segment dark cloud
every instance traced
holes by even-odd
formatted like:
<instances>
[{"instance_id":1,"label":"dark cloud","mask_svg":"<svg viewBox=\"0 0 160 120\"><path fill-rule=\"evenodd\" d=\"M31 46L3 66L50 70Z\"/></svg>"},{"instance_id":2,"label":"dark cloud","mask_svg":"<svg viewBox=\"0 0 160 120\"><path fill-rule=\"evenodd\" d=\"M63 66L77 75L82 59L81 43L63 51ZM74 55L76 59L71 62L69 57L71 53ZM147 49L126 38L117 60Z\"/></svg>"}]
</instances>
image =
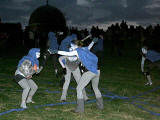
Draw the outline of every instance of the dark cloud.
<instances>
[{"instance_id":1,"label":"dark cloud","mask_svg":"<svg viewBox=\"0 0 160 120\"><path fill-rule=\"evenodd\" d=\"M159 22L160 16L159 18L160 13L157 11L160 11L160 1L156 0L49 0L49 4L54 6L61 10L64 14L68 22L69 21L73 24L91 24L98 23L103 24L114 21L122 21L120 20L133 21L142 24L142 25L147 24L155 24ZM0 16L4 22L9 22L7 21L14 22L20 22L23 24L27 25L31 14L34 10L40 6L45 5L47 1L43 0L1 0L0 3Z\"/></svg>"}]
</instances>

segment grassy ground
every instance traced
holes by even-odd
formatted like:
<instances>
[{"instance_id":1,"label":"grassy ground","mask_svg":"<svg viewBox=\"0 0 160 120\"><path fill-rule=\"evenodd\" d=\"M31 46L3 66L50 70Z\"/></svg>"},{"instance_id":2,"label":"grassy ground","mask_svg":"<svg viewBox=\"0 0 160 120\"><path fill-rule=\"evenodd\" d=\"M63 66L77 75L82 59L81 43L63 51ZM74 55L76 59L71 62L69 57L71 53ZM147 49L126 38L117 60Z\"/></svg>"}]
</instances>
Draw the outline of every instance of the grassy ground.
<instances>
[{"instance_id":1,"label":"grassy ground","mask_svg":"<svg viewBox=\"0 0 160 120\"><path fill-rule=\"evenodd\" d=\"M29 109L24 110L20 109L21 95L22 89L16 84L12 78L16 69L17 64L20 57L10 57L0 58L0 119L3 120L53 120L116 120L160 120L160 104L159 102L160 98L159 94L160 90L159 72L156 70L153 71L153 86L144 86L146 81L144 77L140 71L140 61L137 57L133 56L121 57L110 56L106 55L104 59L104 63L101 70L101 77L99 87L104 96L104 110L100 111L101 110L96 109L96 105L94 101L95 97L94 98L93 93L90 89L90 86L87 87L87 92L91 101L85 104L85 112L80 114L75 113L71 112L76 106L75 102L76 100L76 93L75 89L69 89L66 103L62 103L59 101L61 94L62 89L59 86L59 80L55 76L51 65L51 60L49 60L47 65L43 71L38 75L33 77L33 78L39 87L37 92L34 97L35 104L27 104ZM74 88L76 87L75 81L72 81L70 86Z\"/></svg>"}]
</instances>

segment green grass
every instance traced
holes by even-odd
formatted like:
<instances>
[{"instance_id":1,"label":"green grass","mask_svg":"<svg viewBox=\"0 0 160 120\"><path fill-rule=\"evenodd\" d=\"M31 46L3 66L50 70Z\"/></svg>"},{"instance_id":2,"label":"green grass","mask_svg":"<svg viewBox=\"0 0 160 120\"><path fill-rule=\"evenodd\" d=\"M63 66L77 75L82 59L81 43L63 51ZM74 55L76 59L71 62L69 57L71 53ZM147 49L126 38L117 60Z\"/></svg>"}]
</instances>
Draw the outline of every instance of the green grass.
<instances>
[{"instance_id":1,"label":"green grass","mask_svg":"<svg viewBox=\"0 0 160 120\"><path fill-rule=\"evenodd\" d=\"M160 120L160 116L153 115L146 111L139 108L132 104L132 102L138 105L140 105L146 109L156 113L160 113L160 107L154 107L150 105L155 105L160 106L160 101L159 93L160 89L155 91L144 94L138 98L126 100L118 99L112 99L108 97L104 97L104 110L101 111L97 109L95 103L89 103L85 104L85 112L79 114L71 112L76 106L76 104L70 104L51 106L42 106L38 108L33 108L35 106L60 103L60 99L61 93L49 93L45 90L54 91L63 91L59 86L59 79L56 78L54 74L52 65L50 60L49 60L44 70L38 75L33 77L33 79L37 84L39 88L33 99L37 102L34 104L27 104L29 108L23 111L15 112L7 113L9 114L0 115L0 120L54 120L115 120ZM104 63L101 69L101 75L99 87L104 95L108 91L118 96L132 97L153 89L160 86L160 79L158 70L153 70L153 86L144 86L146 81L144 77L140 71L140 60L133 56L123 57L112 57L108 55L104 58ZM0 58L0 113L11 110L11 109L20 108L21 96L21 89L18 84L14 82L13 77L18 61L21 57L16 58L12 57ZM67 102L76 102L76 91L73 89L69 89L67 98ZM75 82L71 80L71 86L75 88L76 86ZM87 86L88 94L94 93L90 90L90 86ZM96 98L93 95L88 97L92 100ZM143 104L142 102L145 102L149 104ZM134 101L140 101L138 102Z\"/></svg>"}]
</instances>

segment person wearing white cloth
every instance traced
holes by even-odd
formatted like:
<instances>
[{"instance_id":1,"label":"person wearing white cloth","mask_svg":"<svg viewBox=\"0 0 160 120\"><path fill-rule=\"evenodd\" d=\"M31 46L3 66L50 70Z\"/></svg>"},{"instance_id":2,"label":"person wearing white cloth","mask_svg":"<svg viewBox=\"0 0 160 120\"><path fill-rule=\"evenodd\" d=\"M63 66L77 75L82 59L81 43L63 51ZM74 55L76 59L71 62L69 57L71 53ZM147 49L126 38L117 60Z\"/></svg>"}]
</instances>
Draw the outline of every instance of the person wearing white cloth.
<instances>
[{"instance_id":1,"label":"person wearing white cloth","mask_svg":"<svg viewBox=\"0 0 160 120\"><path fill-rule=\"evenodd\" d=\"M148 81L145 85L152 85L152 81L150 73L151 69L154 69L152 68L156 67L160 69L160 53L157 52L153 50L148 50L148 49L145 45L143 48L142 46L141 52L142 50L142 55L141 66L141 70L142 72L146 77ZM150 61L148 62L150 63L146 64L146 70L144 70L144 65L146 60Z\"/></svg>"},{"instance_id":2,"label":"person wearing white cloth","mask_svg":"<svg viewBox=\"0 0 160 120\"><path fill-rule=\"evenodd\" d=\"M60 51L54 51L54 54L56 54L68 56L76 56L78 57L80 61L83 65L88 71L84 72L82 75L82 76L79 81L77 88L76 87L77 93L77 106L74 112L84 112L84 105L83 90L91 80L92 84L92 86L96 97L96 101L97 107L98 109L102 109L104 108L103 103L103 99L100 90L98 88L100 72L97 67L98 65L98 59L96 55L89 51L88 47L82 47L81 45L81 41L77 40L73 42L76 49L70 52Z\"/></svg>"},{"instance_id":3,"label":"person wearing white cloth","mask_svg":"<svg viewBox=\"0 0 160 120\"><path fill-rule=\"evenodd\" d=\"M36 72L36 74L40 73L43 68L44 67L40 67L39 69L39 62L38 58L40 57L40 49L38 48L31 48L27 56L25 56L20 60L15 73L15 79L18 84L23 88L22 97L22 101L20 107L25 108L27 108L26 103L34 103L34 101L32 99L33 95L34 95L38 88L38 87L35 82L31 79L33 74L35 74Z\"/></svg>"},{"instance_id":4,"label":"person wearing white cloth","mask_svg":"<svg viewBox=\"0 0 160 120\"><path fill-rule=\"evenodd\" d=\"M66 72L65 77L65 81L63 87L62 95L60 100L62 101L66 101L66 99L67 93L71 78L71 74L72 72L73 76L77 83L78 84L81 77L81 73L79 67L80 62L77 56L69 56L71 57L65 56L61 56L60 58L59 56L59 61L62 67ZM88 47L89 50L93 47L94 43L98 42L97 41L97 39L94 39L94 41L92 41ZM86 94L85 90L84 88L83 93L84 99L85 101L89 99L88 98ZM70 52L75 50L76 48L71 42L71 47L69 49Z\"/></svg>"}]
</instances>

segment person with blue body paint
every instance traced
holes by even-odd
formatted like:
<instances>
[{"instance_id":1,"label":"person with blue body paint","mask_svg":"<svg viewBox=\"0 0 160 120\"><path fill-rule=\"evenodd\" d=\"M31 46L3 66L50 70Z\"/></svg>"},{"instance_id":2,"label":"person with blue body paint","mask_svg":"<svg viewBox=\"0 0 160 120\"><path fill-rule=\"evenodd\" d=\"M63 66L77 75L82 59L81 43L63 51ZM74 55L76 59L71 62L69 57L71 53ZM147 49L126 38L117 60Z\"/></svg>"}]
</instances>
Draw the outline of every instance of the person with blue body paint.
<instances>
[{"instance_id":1,"label":"person with blue body paint","mask_svg":"<svg viewBox=\"0 0 160 120\"><path fill-rule=\"evenodd\" d=\"M70 35L63 39L59 47L59 50L63 51L67 51L68 53L70 46L70 45L73 40L77 40L77 35L75 34L71 34L73 35Z\"/></svg>"},{"instance_id":2,"label":"person with blue body paint","mask_svg":"<svg viewBox=\"0 0 160 120\"><path fill-rule=\"evenodd\" d=\"M75 40L77 40L77 35L73 33L74 34L69 35L62 40L60 46L59 45L59 50L63 51L67 51L68 52L72 41ZM60 83L61 88L65 82L65 78L66 72L63 68L63 72L62 77Z\"/></svg>"},{"instance_id":3,"label":"person with blue body paint","mask_svg":"<svg viewBox=\"0 0 160 120\"><path fill-rule=\"evenodd\" d=\"M47 59L48 60L50 56L52 57L53 65L53 66L55 70L55 74L57 75L58 69L57 64L57 60L58 56L56 55L52 55L51 53L53 52L51 51L58 50L59 46L59 43L58 45L56 34L53 32L51 30L48 34L47 50L44 54L43 58L44 56L43 66L47 65L46 64Z\"/></svg>"},{"instance_id":4,"label":"person with blue body paint","mask_svg":"<svg viewBox=\"0 0 160 120\"><path fill-rule=\"evenodd\" d=\"M80 62L77 56L61 56L60 58L59 56L59 61L63 69L65 69L66 73L64 77L65 79L64 81L62 95L60 100L62 101L66 101L66 99L67 93L71 78L71 75L72 73L74 78L77 83L78 84L81 77L81 72L79 66L80 66ZM96 43L98 39L96 38L94 38L92 42L91 42L88 47L89 51L93 46L95 42ZM83 91L84 100L87 101L88 99L87 94L86 96L85 88ZM72 41L70 46L72 46L69 49L70 52L74 50L75 50L74 43L73 45Z\"/></svg>"},{"instance_id":5,"label":"person with blue body paint","mask_svg":"<svg viewBox=\"0 0 160 120\"><path fill-rule=\"evenodd\" d=\"M53 54L57 54L67 56L76 56L78 57L80 61L86 69L86 72L83 73L79 81L77 88L76 87L77 93L77 106L74 112L84 112L84 100L82 91L87 85L90 81L92 82L92 86L96 97L96 101L97 107L98 109L102 109L104 108L103 103L103 99L100 90L98 88L100 74L100 70L98 70L98 59L96 55L89 51L88 47L82 47L81 45L81 41L77 40L76 40L72 42L74 45L74 50L70 52L62 51L54 51Z\"/></svg>"},{"instance_id":6,"label":"person with blue body paint","mask_svg":"<svg viewBox=\"0 0 160 120\"><path fill-rule=\"evenodd\" d=\"M93 53L95 53L99 60L99 65L101 66L103 64L103 60L104 48L103 43L104 45L104 39L102 34L101 33L98 37L98 42L94 45L93 49Z\"/></svg>"},{"instance_id":7,"label":"person with blue body paint","mask_svg":"<svg viewBox=\"0 0 160 120\"><path fill-rule=\"evenodd\" d=\"M98 40L98 41L93 48L94 53L95 52L102 51L102 53L104 49L103 44L104 40L103 35L99 35Z\"/></svg>"},{"instance_id":8,"label":"person with blue body paint","mask_svg":"<svg viewBox=\"0 0 160 120\"><path fill-rule=\"evenodd\" d=\"M22 97L22 101L20 106L23 108L27 108L26 103L34 103L34 101L32 99L33 95L34 95L38 88L38 87L35 82L31 79L34 74L36 74L40 73L43 68L42 65L40 68L39 66L39 62L38 58L40 57L40 49L38 48L32 48L31 50L30 48L28 55L23 57L19 62L17 68L16 72L15 73L15 79L18 84L23 88Z\"/></svg>"},{"instance_id":9,"label":"person with blue body paint","mask_svg":"<svg viewBox=\"0 0 160 120\"><path fill-rule=\"evenodd\" d=\"M142 74L143 73L145 75L148 81L145 85L152 85L152 81L150 73L151 69L155 68L153 67L158 67L156 68L160 69L160 53L157 52L153 50L148 50L148 49L145 45L144 48L143 46L141 50L142 54L141 67ZM144 66L145 60L148 60L149 62L146 66L146 71L144 70Z\"/></svg>"}]
</instances>

